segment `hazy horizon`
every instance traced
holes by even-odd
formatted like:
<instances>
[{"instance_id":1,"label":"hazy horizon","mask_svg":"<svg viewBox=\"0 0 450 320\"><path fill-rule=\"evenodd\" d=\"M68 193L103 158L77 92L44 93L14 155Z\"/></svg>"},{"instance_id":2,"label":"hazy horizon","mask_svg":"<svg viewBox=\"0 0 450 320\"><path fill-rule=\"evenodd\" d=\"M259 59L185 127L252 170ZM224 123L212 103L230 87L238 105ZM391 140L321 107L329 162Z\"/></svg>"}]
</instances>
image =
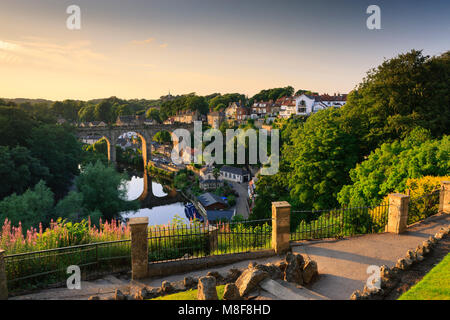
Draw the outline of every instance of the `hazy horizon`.
<instances>
[{"instance_id":1,"label":"hazy horizon","mask_svg":"<svg viewBox=\"0 0 450 320\"><path fill-rule=\"evenodd\" d=\"M308 1L229 0L149 1L90 0L64 1L41 0L32 2L23 0L12 1L0 0L0 96L8 99L89 100L116 96L123 99L156 99L169 93L179 95L194 92L201 95L238 92L251 96L263 89L292 85L296 89L306 89L328 94L349 92L362 80L368 70L377 66L384 60L414 49L423 50L425 55L438 55L450 49L449 43L450 25L450 2L437 0L430 3L415 1L370 1L344 0L339 2L322 0ZM66 8L73 3L81 7L81 30L72 31L66 28ZM366 9L372 3L381 7L381 30L369 30L366 26Z\"/></svg>"}]
</instances>

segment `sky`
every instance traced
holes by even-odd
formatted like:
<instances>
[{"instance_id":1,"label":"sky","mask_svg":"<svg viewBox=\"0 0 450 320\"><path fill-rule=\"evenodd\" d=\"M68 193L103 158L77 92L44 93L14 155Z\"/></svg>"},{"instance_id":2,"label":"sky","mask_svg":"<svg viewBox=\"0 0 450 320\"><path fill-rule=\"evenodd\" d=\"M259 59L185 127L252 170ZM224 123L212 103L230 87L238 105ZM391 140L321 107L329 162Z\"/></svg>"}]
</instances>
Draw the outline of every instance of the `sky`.
<instances>
[{"instance_id":1,"label":"sky","mask_svg":"<svg viewBox=\"0 0 450 320\"><path fill-rule=\"evenodd\" d=\"M368 70L377 66L385 59L413 49L423 49L426 55L438 55L450 49L450 0L417 1L335 0L294 1L240 0L45 0L0 0L0 97L11 98L77 99L84 100L114 96L126 99L139 98L154 99L168 93L179 94L194 92L200 95L237 92L251 96L263 89L292 85L296 89L307 89L323 93L348 93L361 81ZM368 5L379 5L381 12L381 30L369 30L366 25ZM81 8L81 30L70 30L65 26L69 15L65 11L72 4Z\"/></svg>"}]
</instances>

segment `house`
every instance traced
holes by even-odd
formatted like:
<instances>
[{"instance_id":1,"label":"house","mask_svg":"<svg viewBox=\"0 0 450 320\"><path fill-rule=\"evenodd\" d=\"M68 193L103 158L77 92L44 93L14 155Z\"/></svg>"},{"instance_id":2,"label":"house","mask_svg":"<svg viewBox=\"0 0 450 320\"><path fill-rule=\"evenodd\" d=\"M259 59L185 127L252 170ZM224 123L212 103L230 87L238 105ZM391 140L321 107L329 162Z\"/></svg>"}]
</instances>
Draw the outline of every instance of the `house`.
<instances>
[{"instance_id":1,"label":"house","mask_svg":"<svg viewBox=\"0 0 450 320\"><path fill-rule=\"evenodd\" d=\"M200 181L199 182L200 187L202 190L215 189L224 185L223 179L222 178L219 171L219 175L216 181L216 177L214 175L214 168L211 166L206 166L199 170Z\"/></svg>"},{"instance_id":2,"label":"house","mask_svg":"<svg viewBox=\"0 0 450 320\"><path fill-rule=\"evenodd\" d=\"M327 94L321 95L320 98L321 102L325 104L328 107L341 107L345 105L347 100L347 94L339 94L338 92L337 96L335 93L333 96L331 96Z\"/></svg>"},{"instance_id":3,"label":"house","mask_svg":"<svg viewBox=\"0 0 450 320\"><path fill-rule=\"evenodd\" d=\"M235 122L238 124L240 124L246 121L249 117L249 109L245 107L238 107L237 109L236 107Z\"/></svg>"},{"instance_id":4,"label":"house","mask_svg":"<svg viewBox=\"0 0 450 320\"><path fill-rule=\"evenodd\" d=\"M280 118L288 118L294 115L303 116L307 116L320 110L328 108L328 105L321 100L321 96L317 95L310 95L302 94L302 95L291 97L284 97L279 99L280 107Z\"/></svg>"},{"instance_id":5,"label":"house","mask_svg":"<svg viewBox=\"0 0 450 320\"><path fill-rule=\"evenodd\" d=\"M201 116L199 112L197 110L193 111L189 110L181 110L177 112L175 116L170 117L172 121L172 123L192 123L195 121L201 120Z\"/></svg>"},{"instance_id":6,"label":"house","mask_svg":"<svg viewBox=\"0 0 450 320\"><path fill-rule=\"evenodd\" d=\"M229 181L241 183L243 182L247 182L250 180L250 176L249 172L244 169L225 165L221 168L220 172L223 179Z\"/></svg>"},{"instance_id":7,"label":"house","mask_svg":"<svg viewBox=\"0 0 450 320\"><path fill-rule=\"evenodd\" d=\"M225 119L225 113L221 111L213 111L211 109L207 116L207 123L214 129L219 129L219 128L221 124Z\"/></svg>"},{"instance_id":8,"label":"house","mask_svg":"<svg viewBox=\"0 0 450 320\"><path fill-rule=\"evenodd\" d=\"M286 119L296 114L297 110L296 106L296 101L291 97L285 97L277 100L280 104L280 108L279 117Z\"/></svg>"},{"instance_id":9,"label":"house","mask_svg":"<svg viewBox=\"0 0 450 320\"><path fill-rule=\"evenodd\" d=\"M205 193L204 193L197 197L198 200L205 210L218 210L225 209L227 208L227 204L225 200L224 200L219 196L209 192Z\"/></svg>"},{"instance_id":10,"label":"house","mask_svg":"<svg viewBox=\"0 0 450 320\"><path fill-rule=\"evenodd\" d=\"M103 137L96 135L92 135L94 136L88 136L81 139L82 142L88 144L92 145L93 144L95 143Z\"/></svg>"},{"instance_id":11,"label":"house","mask_svg":"<svg viewBox=\"0 0 450 320\"><path fill-rule=\"evenodd\" d=\"M200 180L199 183L199 187L203 190L214 190L220 187L223 187L224 185L224 181L219 179L217 181L214 179L208 179L206 180Z\"/></svg>"},{"instance_id":12,"label":"house","mask_svg":"<svg viewBox=\"0 0 450 320\"><path fill-rule=\"evenodd\" d=\"M272 100L267 101L269 102L259 101L261 102L256 102L252 105L251 109L251 113L250 117L251 119L268 118L276 116L279 112L280 106Z\"/></svg>"}]
</instances>

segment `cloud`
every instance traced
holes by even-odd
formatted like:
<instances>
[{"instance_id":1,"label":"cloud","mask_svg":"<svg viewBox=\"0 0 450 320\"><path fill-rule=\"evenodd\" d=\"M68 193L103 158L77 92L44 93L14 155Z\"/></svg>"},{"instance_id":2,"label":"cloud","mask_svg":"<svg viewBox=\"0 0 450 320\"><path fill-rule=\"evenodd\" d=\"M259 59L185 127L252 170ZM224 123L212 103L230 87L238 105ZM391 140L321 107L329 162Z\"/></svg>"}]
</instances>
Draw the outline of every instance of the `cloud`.
<instances>
[{"instance_id":1,"label":"cloud","mask_svg":"<svg viewBox=\"0 0 450 320\"><path fill-rule=\"evenodd\" d=\"M149 39L141 40L135 40L131 41L132 44L141 45L149 44L150 43L154 41L156 39L154 38L147 38Z\"/></svg>"},{"instance_id":2,"label":"cloud","mask_svg":"<svg viewBox=\"0 0 450 320\"><path fill-rule=\"evenodd\" d=\"M164 44L160 44L159 47L162 48L167 48L168 46L168 44L166 43L162 43Z\"/></svg>"},{"instance_id":3,"label":"cloud","mask_svg":"<svg viewBox=\"0 0 450 320\"><path fill-rule=\"evenodd\" d=\"M15 64L19 63L23 64L32 65L45 68L59 68L70 69L77 68L81 66L95 66L98 62L107 59L104 55L94 51L91 47L90 41L74 41L61 44L44 39L30 39L19 41L0 40L0 63Z\"/></svg>"}]
</instances>

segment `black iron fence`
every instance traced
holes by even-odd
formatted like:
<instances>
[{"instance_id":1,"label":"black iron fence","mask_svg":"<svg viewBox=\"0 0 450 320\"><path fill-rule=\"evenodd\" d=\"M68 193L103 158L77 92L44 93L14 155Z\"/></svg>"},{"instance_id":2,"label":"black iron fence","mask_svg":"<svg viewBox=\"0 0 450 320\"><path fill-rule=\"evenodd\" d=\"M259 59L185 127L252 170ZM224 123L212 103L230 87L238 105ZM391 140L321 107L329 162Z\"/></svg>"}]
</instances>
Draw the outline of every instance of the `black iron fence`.
<instances>
[{"instance_id":1,"label":"black iron fence","mask_svg":"<svg viewBox=\"0 0 450 320\"><path fill-rule=\"evenodd\" d=\"M440 196L440 189L431 192L418 197L411 197L409 202L408 211L408 217L407 224L409 225L413 224L433 215L437 214L439 210Z\"/></svg>"},{"instance_id":2,"label":"black iron fence","mask_svg":"<svg viewBox=\"0 0 450 320\"><path fill-rule=\"evenodd\" d=\"M214 224L195 224L187 226L177 226L169 227L159 226L149 228L148 246L149 250L149 261L153 263L175 260L192 259L215 255L247 252L271 248L271 238L272 234L271 219L264 219L260 220L232 222L226 222Z\"/></svg>"},{"instance_id":3,"label":"black iron fence","mask_svg":"<svg viewBox=\"0 0 450 320\"><path fill-rule=\"evenodd\" d=\"M384 232L387 223L389 207L387 202L377 206L367 207L346 208L326 210L308 211L291 211L291 233L290 237L292 241L332 238L336 238L361 234Z\"/></svg>"},{"instance_id":4,"label":"black iron fence","mask_svg":"<svg viewBox=\"0 0 450 320\"><path fill-rule=\"evenodd\" d=\"M68 277L67 268L72 265L80 266L81 274L81 278L84 280L95 278L102 275L114 272L126 271L131 269L131 257L130 240L113 241L89 244L32 252L9 255L5 256L5 266L9 290L10 294L18 294L37 289L52 286L59 286L64 285Z\"/></svg>"}]
</instances>

